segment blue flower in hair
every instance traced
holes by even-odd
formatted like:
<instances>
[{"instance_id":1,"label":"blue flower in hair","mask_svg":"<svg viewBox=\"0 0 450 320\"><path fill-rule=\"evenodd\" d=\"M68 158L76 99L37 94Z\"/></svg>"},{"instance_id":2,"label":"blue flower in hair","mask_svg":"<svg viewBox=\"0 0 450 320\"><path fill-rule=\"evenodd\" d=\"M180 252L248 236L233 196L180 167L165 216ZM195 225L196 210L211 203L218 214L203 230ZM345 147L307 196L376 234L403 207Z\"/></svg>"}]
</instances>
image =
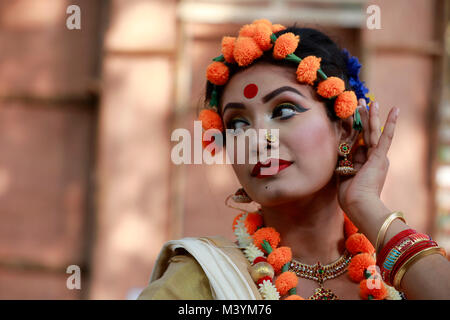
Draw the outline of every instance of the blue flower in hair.
<instances>
[{"instance_id":1,"label":"blue flower in hair","mask_svg":"<svg viewBox=\"0 0 450 320\"><path fill-rule=\"evenodd\" d=\"M349 75L349 83L356 95L358 99L365 99L367 106L368 110L368 104L370 100L366 95L369 91L367 87L365 86L364 82L359 79L359 75L361 66L357 57L351 55L347 49L342 49L345 57L345 61L347 66L347 70Z\"/></svg>"}]
</instances>

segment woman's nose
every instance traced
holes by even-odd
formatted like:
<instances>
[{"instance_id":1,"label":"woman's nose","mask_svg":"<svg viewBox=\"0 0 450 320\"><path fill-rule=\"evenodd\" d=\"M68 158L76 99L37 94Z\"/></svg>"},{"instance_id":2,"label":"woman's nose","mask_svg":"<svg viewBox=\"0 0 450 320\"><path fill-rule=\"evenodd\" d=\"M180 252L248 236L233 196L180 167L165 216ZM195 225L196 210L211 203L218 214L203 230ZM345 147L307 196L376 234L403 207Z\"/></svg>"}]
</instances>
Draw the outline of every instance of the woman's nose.
<instances>
[{"instance_id":1,"label":"woman's nose","mask_svg":"<svg viewBox=\"0 0 450 320\"><path fill-rule=\"evenodd\" d=\"M260 155L268 150L274 151L273 149L278 149L279 143L279 129L270 128L266 127L261 127L256 129L256 133L257 141L253 145L251 149L253 153Z\"/></svg>"}]
</instances>

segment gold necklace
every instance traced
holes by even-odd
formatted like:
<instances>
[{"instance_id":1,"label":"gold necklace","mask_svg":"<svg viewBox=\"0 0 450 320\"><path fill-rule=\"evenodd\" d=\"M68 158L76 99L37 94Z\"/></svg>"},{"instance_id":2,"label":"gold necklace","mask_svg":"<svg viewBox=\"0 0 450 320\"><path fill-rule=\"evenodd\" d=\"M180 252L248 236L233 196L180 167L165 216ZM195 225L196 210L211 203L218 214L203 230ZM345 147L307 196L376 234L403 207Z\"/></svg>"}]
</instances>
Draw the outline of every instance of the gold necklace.
<instances>
[{"instance_id":1,"label":"gold necklace","mask_svg":"<svg viewBox=\"0 0 450 320\"><path fill-rule=\"evenodd\" d=\"M322 288L324 281L338 277L347 271L348 264L350 263L352 256L346 249L343 255L335 261L327 265L323 265L319 262L313 265L304 264L292 258L292 260L288 270L295 273L299 277L316 281L320 287L316 289L314 295L308 298L311 300L335 300L339 298L329 289Z\"/></svg>"}]
</instances>

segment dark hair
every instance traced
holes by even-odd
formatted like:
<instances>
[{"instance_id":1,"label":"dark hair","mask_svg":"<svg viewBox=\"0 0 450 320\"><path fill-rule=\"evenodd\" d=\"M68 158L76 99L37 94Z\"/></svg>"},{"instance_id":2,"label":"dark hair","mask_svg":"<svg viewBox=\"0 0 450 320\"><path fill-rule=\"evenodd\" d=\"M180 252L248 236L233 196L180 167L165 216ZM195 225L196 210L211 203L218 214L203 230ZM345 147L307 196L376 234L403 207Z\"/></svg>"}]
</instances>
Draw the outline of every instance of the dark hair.
<instances>
[{"instance_id":1,"label":"dark hair","mask_svg":"<svg viewBox=\"0 0 450 320\"><path fill-rule=\"evenodd\" d=\"M311 55L321 58L321 68L328 77L333 76L341 78L344 82L347 90L351 89L349 83L347 67L344 53L340 47L324 33L315 29L309 28L299 28L294 25L286 29L275 33L277 37L287 32L291 32L300 37L300 42L294 54L301 58ZM296 70L297 66L295 63L284 60L277 60L272 57L272 50L266 50L263 55L248 67L253 66L254 64L264 62L276 65L291 67ZM336 121L339 119L334 112L334 99L325 99L316 94L319 100L325 102L327 114L331 121ZM205 104L209 103L214 85L207 81L206 85ZM248 68L246 67L238 67L237 64L227 64L230 71L229 78L238 71ZM218 111L221 115L220 98L225 86L216 86L218 106ZM317 85L318 81L313 85Z\"/></svg>"}]
</instances>

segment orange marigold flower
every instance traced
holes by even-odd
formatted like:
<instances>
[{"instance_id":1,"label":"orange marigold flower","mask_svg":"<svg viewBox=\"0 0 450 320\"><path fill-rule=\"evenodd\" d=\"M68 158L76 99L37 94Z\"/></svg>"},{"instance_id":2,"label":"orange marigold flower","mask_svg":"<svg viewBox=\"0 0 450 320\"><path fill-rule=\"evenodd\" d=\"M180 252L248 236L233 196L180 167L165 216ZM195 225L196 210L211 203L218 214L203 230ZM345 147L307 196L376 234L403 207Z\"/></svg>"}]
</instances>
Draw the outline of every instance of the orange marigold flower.
<instances>
[{"instance_id":1,"label":"orange marigold flower","mask_svg":"<svg viewBox=\"0 0 450 320\"><path fill-rule=\"evenodd\" d=\"M259 24L263 24L271 28L272 28L272 22L267 19L257 19L252 22L252 24L256 25Z\"/></svg>"},{"instance_id":2,"label":"orange marigold flower","mask_svg":"<svg viewBox=\"0 0 450 320\"><path fill-rule=\"evenodd\" d=\"M275 33L279 32L279 31L287 29L286 28L286 27L280 24L273 24L272 27L272 32Z\"/></svg>"},{"instance_id":3,"label":"orange marigold flower","mask_svg":"<svg viewBox=\"0 0 450 320\"><path fill-rule=\"evenodd\" d=\"M273 51L273 57L276 59L283 59L288 55L294 53L299 43L300 39L299 35L295 35L294 33L290 32L286 33L285 33L278 37L275 43Z\"/></svg>"},{"instance_id":4,"label":"orange marigold flower","mask_svg":"<svg viewBox=\"0 0 450 320\"><path fill-rule=\"evenodd\" d=\"M206 78L212 83L218 85L223 85L227 83L229 75L229 68L222 62L217 61L213 61L207 68L206 73Z\"/></svg>"},{"instance_id":5,"label":"orange marigold flower","mask_svg":"<svg viewBox=\"0 0 450 320\"><path fill-rule=\"evenodd\" d=\"M263 53L254 39L250 37L243 37L239 36L236 41L233 53L235 61L237 62L239 66L246 66L252 63L256 59L260 57Z\"/></svg>"},{"instance_id":6,"label":"orange marigold flower","mask_svg":"<svg viewBox=\"0 0 450 320\"><path fill-rule=\"evenodd\" d=\"M317 78L317 72L320 68L320 66L321 58L320 58L313 56L306 56L299 64L296 72L297 76L297 80L301 83L304 83L312 85Z\"/></svg>"},{"instance_id":7,"label":"orange marigold flower","mask_svg":"<svg viewBox=\"0 0 450 320\"><path fill-rule=\"evenodd\" d=\"M269 25L263 23L255 24L253 38L260 48L261 50L265 51L271 49L273 45L270 37L272 33L271 26L267 26Z\"/></svg>"},{"instance_id":8,"label":"orange marigold flower","mask_svg":"<svg viewBox=\"0 0 450 320\"><path fill-rule=\"evenodd\" d=\"M252 213L248 213L247 217L245 221L245 225L247 229L247 232L251 235L255 233L257 229L263 225L263 219L261 214L254 212Z\"/></svg>"},{"instance_id":9,"label":"orange marigold flower","mask_svg":"<svg viewBox=\"0 0 450 320\"><path fill-rule=\"evenodd\" d=\"M368 281L374 281L370 279L365 279L360 282L360 296L364 299L368 299L370 295L372 299L377 300L382 300L386 298L388 294L387 288L386 287L382 281L377 281L378 286L372 285L375 287L369 290L369 286Z\"/></svg>"},{"instance_id":10,"label":"orange marigold flower","mask_svg":"<svg viewBox=\"0 0 450 320\"><path fill-rule=\"evenodd\" d=\"M221 118L218 113L211 109L202 109L198 117L198 121L202 121L202 127L206 132L206 130L214 128L220 130L218 131L223 131L223 123Z\"/></svg>"},{"instance_id":11,"label":"orange marigold flower","mask_svg":"<svg viewBox=\"0 0 450 320\"><path fill-rule=\"evenodd\" d=\"M287 247L279 247L274 250L269 254L267 258L267 262L271 264L274 269L275 273L278 274L281 270L283 266L284 265L292 260L292 253L291 248Z\"/></svg>"},{"instance_id":12,"label":"orange marigold flower","mask_svg":"<svg viewBox=\"0 0 450 320\"><path fill-rule=\"evenodd\" d=\"M344 212L344 227L345 237L347 238L358 231L358 229L352 222Z\"/></svg>"},{"instance_id":13,"label":"orange marigold flower","mask_svg":"<svg viewBox=\"0 0 450 320\"><path fill-rule=\"evenodd\" d=\"M226 36L222 38L222 55L223 55L226 62L231 63L235 63L234 57L233 54L236 38L234 37L233 37Z\"/></svg>"},{"instance_id":14,"label":"orange marigold flower","mask_svg":"<svg viewBox=\"0 0 450 320\"><path fill-rule=\"evenodd\" d=\"M352 91L345 91L338 95L336 99L334 106L334 110L337 116L342 119L348 118L349 116L353 115L357 107L357 99L356 94Z\"/></svg>"},{"instance_id":15,"label":"orange marigold flower","mask_svg":"<svg viewBox=\"0 0 450 320\"><path fill-rule=\"evenodd\" d=\"M261 245L265 239L268 243L269 243L272 249L275 249L278 245L280 241L280 235L274 228L270 227L265 227L257 230L253 235L253 241L255 246L264 251L265 251L262 247Z\"/></svg>"},{"instance_id":16,"label":"orange marigold flower","mask_svg":"<svg viewBox=\"0 0 450 320\"><path fill-rule=\"evenodd\" d=\"M376 263L374 259L370 254L366 253L361 253L356 255L351 259L351 260L348 266L348 272L349 276L353 281L358 282L364 279L365 279L364 271L370 266L375 264Z\"/></svg>"},{"instance_id":17,"label":"orange marigold flower","mask_svg":"<svg viewBox=\"0 0 450 320\"><path fill-rule=\"evenodd\" d=\"M290 295L285 298L282 300L305 300L305 299L298 295Z\"/></svg>"},{"instance_id":18,"label":"orange marigold flower","mask_svg":"<svg viewBox=\"0 0 450 320\"><path fill-rule=\"evenodd\" d=\"M375 250L373 246L364 234L360 233L356 233L347 238L345 245L349 252L354 255L354 254L363 253L373 254Z\"/></svg>"},{"instance_id":19,"label":"orange marigold flower","mask_svg":"<svg viewBox=\"0 0 450 320\"><path fill-rule=\"evenodd\" d=\"M280 296L287 294L289 290L297 286L298 282L298 278L295 273L294 273L290 271L286 271L286 272L281 273L275 281L275 286L279 292Z\"/></svg>"},{"instance_id":20,"label":"orange marigold flower","mask_svg":"<svg viewBox=\"0 0 450 320\"><path fill-rule=\"evenodd\" d=\"M261 226L263 225L263 220L261 214L254 212L250 213L249 212L244 222L244 224L246 228L248 233L251 235ZM244 213L242 213L235 217L235 218L232 226L234 232L238 219L240 219Z\"/></svg>"},{"instance_id":21,"label":"orange marigold flower","mask_svg":"<svg viewBox=\"0 0 450 320\"><path fill-rule=\"evenodd\" d=\"M337 77L329 77L325 80L321 81L318 85L317 89L317 93L321 96L325 98L331 98L340 94L345 90L345 84L343 80Z\"/></svg>"},{"instance_id":22,"label":"orange marigold flower","mask_svg":"<svg viewBox=\"0 0 450 320\"><path fill-rule=\"evenodd\" d=\"M238 35L240 37L253 37L255 30L255 24L246 24L240 28Z\"/></svg>"}]
</instances>

